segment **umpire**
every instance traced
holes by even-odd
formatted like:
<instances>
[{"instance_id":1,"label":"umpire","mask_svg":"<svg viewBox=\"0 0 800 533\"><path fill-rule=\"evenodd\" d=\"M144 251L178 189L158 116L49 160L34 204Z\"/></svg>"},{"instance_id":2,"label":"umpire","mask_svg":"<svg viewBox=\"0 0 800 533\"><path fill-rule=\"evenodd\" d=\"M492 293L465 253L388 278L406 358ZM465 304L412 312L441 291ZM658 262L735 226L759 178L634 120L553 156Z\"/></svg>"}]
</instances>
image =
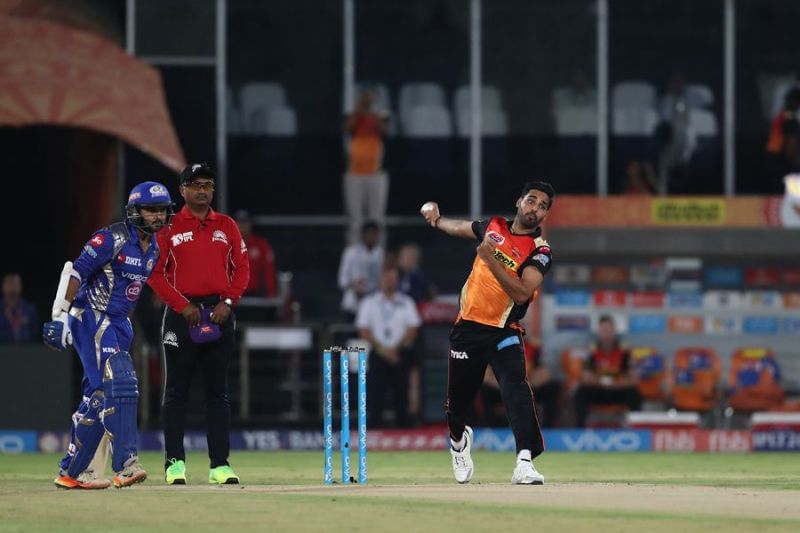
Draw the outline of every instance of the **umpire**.
<instances>
[{"instance_id":1,"label":"umpire","mask_svg":"<svg viewBox=\"0 0 800 533\"><path fill-rule=\"evenodd\" d=\"M185 450L183 445L187 401L195 367L199 363L202 369L206 402L208 448L210 461L209 484L237 484L240 480L228 463L230 444L230 405L227 388L227 372L235 341L235 318L232 309L249 283L249 265L246 248L236 223L228 216L214 211L211 206L216 178L214 171L205 163L188 165L180 174L180 193L186 204L174 217L171 225L158 232L158 242L162 252L148 283L166 304L162 328L166 375L163 404L166 483L171 484L186 484Z\"/></svg>"}]
</instances>

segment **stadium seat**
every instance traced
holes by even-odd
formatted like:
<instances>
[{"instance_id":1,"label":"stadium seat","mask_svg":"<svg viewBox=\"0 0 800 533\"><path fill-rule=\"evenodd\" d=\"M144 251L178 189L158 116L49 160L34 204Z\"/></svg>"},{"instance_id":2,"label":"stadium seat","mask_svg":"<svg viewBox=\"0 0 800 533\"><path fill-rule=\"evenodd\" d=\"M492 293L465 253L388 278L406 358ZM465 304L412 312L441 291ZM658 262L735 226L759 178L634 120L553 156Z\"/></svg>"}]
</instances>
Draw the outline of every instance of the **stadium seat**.
<instances>
[{"instance_id":1,"label":"stadium seat","mask_svg":"<svg viewBox=\"0 0 800 533\"><path fill-rule=\"evenodd\" d=\"M716 137L718 134L718 128L716 118L712 112L702 109L689 109L689 127L694 134L699 137Z\"/></svg>"},{"instance_id":2,"label":"stadium seat","mask_svg":"<svg viewBox=\"0 0 800 533\"><path fill-rule=\"evenodd\" d=\"M563 350L560 355L560 367L564 376L564 382L567 390L572 393L580 380L581 372L585 361L590 355L588 348L581 346L573 346Z\"/></svg>"},{"instance_id":3,"label":"stadium seat","mask_svg":"<svg viewBox=\"0 0 800 533\"><path fill-rule=\"evenodd\" d=\"M721 375L721 369L719 357L713 349L706 347L688 347L677 350L674 356L671 385L671 397L674 407L681 410L704 412L709 412L717 406L718 398L718 390L717 386Z\"/></svg>"},{"instance_id":4,"label":"stadium seat","mask_svg":"<svg viewBox=\"0 0 800 533\"><path fill-rule=\"evenodd\" d=\"M450 137L453 133L453 128L452 123L448 109L442 105L421 105L408 109L407 118L403 125L405 134L410 137Z\"/></svg>"},{"instance_id":5,"label":"stadium seat","mask_svg":"<svg viewBox=\"0 0 800 533\"><path fill-rule=\"evenodd\" d=\"M702 108L710 108L714 103L714 95L712 90L707 85L701 84L690 84L685 87L686 102L688 107L697 109Z\"/></svg>"},{"instance_id":6,"label":"stadium seat","mask_svg":"<svg viewBox=\"0 0 800 533\"><path fill-rule=\"evenodd\" d=\"M482 123L481 126L483 136L504 136L508 134L508 121L506 113L500 109L483 109L481 116ZM456 118L456 126L457 134L462 137L466 137L470 135L472 130L471 117L472 117L470 109L466 108L457 111Z\"/></svg>"},{"instance_id":7,"label":"stadium seat","mask_svg":"<svg viewBox=\"0 0 800 533\"><path fill-rule=\"evenodd\" d=\"M484 85L481 88L480 96L481 100L481 108L485 110L503 110L501 93L497 87ZM456 113L461 110L467 110L471 108L471 87L468 85L461 85L456 90L454 94L453 106Z\"/></svg>"},{"instance_id":8,"label":"stadium seat","mask_svg":"<svg viewBox=\"0 0 800 533\"><path fill-rule=\"evenodd\" d=\"M732 358L728 382L729 389L728 406L737 411L750 413L758 411L767 411L779 407L783 404L784 394L781 384L781 372L773 353L770 349L762 347L750 347L736 350Z\"/></svg>"},{"instance_id":9,"label":"stadium seat","mask_svg":"<svg viewBox=\"0 0 800 533\"><path fill-rule=\"evenodd\" d=\"M297 135L297 124L295 112L290 106L274 106L269 108L254 111L251 117L251 122L249 130L250 133L258 133L273 136L280 136L291 137Z\"/></svg>"},{"instance_id":10,"label":"stadium seat","mask_svg":"<svg viewBox=\"0 0 800 533\"><path fill-rule=\"evenodd\" d=\"M633 108L655 109L656 99L656 91L654 86L650 83L639 81L629 81L625 82L619 82L615 84L612 90L612 109Z\"/></svg>"},{"instance_id":11,"label":"stadium seat","mask_svg":"<svg viewBox=\"0 0 800 533\"><path fill-rule=\"evenodd\" d=\"M265 110L275 106L283 106L287 104L285 88L280 84L275 82L251 82L242 86L239 97L242 121L246 128L252 122L253 113L258 110Z\"/></svg>"},{"instance_id":12,"label":"stadium seat","mask_svg":"<svg viewBox=\"0 0 800 533\"><path fill-rule=\"evenodd\" d=\"M591 136L596 136L597 132L597 110L593 107L566 107L568 108L558 109L554 111L555 126L556 134L560 137Z\"/></svg>"},{"instance_id":13,"label":"stadium seat","mask_svg":"<svg viewBox=\"0 0 800 533\"><path fill-rule=\"evenodd\" d=\"M626 136L647 137L652 136L659 121L658 113L653 109L649 108L630 108L617 108L613 110L612 121L612 134L619 136Z\"/></svg>"},{"instance_id":14,"label":"stadium seat","mask_svg":"<svg viewBox=\"0 0 800 533\"><path fill-rule=\"evenodd\" d=\"M668 378L667 364L663 355L657 349L650 347L635 347L631 349L631 356L638 380L637 384L641 395L644 402L651 403L659 403L661 408L667 398Z\"/></svg>"},{"instance_id":15,"label":"stadium seat","mask_svg":"<svg viewBox=\"0 0 800 533\"><path fill-rule=\"evenodd\" d=\"M445 93L444 89L440 84L433 82L412 82L402 85L399 91L398 111L400 116L401 123L405 124L412 109L419 106L445 106Z\"/></svg>"}]
</instances>

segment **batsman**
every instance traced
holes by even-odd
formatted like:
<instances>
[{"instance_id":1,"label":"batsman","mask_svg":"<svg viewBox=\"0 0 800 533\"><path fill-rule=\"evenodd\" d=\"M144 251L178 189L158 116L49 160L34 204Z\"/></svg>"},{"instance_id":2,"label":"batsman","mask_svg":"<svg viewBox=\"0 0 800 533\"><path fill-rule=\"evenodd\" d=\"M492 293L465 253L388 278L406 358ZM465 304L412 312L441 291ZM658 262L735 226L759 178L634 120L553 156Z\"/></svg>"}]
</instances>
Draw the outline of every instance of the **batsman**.
<instances>
[{"instance_id":1,"label":"batsman","mask_svg":"<svg viewBox=\"0 0 800 533\"><path fill-rule=\"evenodd\" d=\"M126 220L115 223L94 233L74 263L69 261L64 264L52 310L52 321L44 323L43 334L45 344L60 351L72 346L79 355L83 369L82 400L72 417L71 440L67 453L60 463L60 472L54 483L60 489L105 489L112 483L99 477L89 466L104 435L110 443L112 452L113 485L120 488L144 481L148 475L138 461L137 440L138 383L129 351L133 334L130 316L159 255L159 249L153 234L168 223L173 211L171 198L165 186L149 180L137 185L131 190L126 207Z\"/></svg>"}]
</instances>

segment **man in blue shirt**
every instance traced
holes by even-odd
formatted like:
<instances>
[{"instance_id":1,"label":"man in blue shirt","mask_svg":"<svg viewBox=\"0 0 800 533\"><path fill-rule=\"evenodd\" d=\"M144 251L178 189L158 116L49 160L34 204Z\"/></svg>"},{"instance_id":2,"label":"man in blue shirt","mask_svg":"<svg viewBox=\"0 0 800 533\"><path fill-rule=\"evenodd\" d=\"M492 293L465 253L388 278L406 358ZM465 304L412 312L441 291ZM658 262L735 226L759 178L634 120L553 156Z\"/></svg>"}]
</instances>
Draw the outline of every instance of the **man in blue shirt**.
<instances>
[{"instance_id":1,"label":"man in blue shirt","mask_svg":"<svg viewBox=\"0 0 800 533\"><path fill-rule=\"evenodd\" d=\"M105 488L112 484L105 480L98 480L88 467L104 434L112 444L112 468L116 474L112 482L119 488L144 481L147 475L138 460L136 422L137 418L138 384L129 350L133 334L130 316L159 255L159 248L153 235L170 220L173 204L165 186L156 182L143 182L132 189L126 208L127 220L113 224L94 233L75 262L65 262L53 307L52 320L44 325L44 340L47 345L61 351L72 345L80 357L84 372L82 383L83 400L72 417L73 422L70 447L60 464L60 472L54 483L60 488Z\"/></svg>"},{"instance_id":2,"label":"man in blue shirt","mask_svg":"<svg viewBox=\"0 0 800 533\"><path fill-rule=\"evenodd\" d=\"M0 342L29 342L35 339L36 333L41 325L35 308L33 304L22 298L22 279L18 273L10 273L3 276L2 289L2 300L0 300Z\"/></svg>"}]
</instances>

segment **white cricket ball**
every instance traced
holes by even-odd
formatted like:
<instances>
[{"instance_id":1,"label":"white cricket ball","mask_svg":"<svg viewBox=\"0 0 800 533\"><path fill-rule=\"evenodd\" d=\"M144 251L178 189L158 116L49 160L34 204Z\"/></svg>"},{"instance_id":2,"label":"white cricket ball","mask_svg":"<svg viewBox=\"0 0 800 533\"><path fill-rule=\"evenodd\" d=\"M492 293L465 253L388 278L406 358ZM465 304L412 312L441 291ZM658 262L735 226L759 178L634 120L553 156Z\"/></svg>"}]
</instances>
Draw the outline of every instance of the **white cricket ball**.
<instances>
[{"instance_id":1,"label":"white cricket ball","mask_svg":"<svg viewBox=\"0 0 800 533\"><path fill-rule=\"evenodd\" d=\"M436 205L432 202L426 202L421 208L421 210L420 210L422 214L426 214L434 210Z\"/></svg>"}]
</instances>

